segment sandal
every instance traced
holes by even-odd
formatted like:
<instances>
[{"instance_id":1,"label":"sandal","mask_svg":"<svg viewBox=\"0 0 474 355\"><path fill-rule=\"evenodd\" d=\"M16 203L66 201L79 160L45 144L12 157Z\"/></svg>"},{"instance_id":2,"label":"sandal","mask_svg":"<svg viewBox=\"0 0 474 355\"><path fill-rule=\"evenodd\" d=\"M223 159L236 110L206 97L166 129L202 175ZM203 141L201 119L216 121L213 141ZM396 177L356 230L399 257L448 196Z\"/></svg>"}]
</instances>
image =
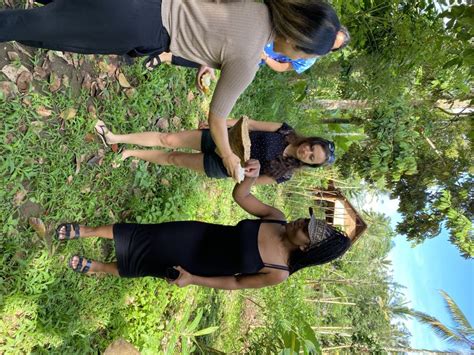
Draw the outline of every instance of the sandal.
<instances>
[{"instance_id":1,"label":"sandal","mask_svg":"<svg viewBox=\"0 0 474 355\"><path fill-rule=\"evenodd\" d=\"M145 70L152 71L162 64L160 63L162 63L160 58L159 55L155 55L157 56L150 56L144 63Z\"/></svg>"},{"instance_id":2,"label":"sandal","mask_svg":"<svg viewBox=\"0 0 474 355\"><path fill-rule=\"evenodd\" d=\"M83 273L87 273L90 269L92 262L92 260L91 259L87 259L81 256L75 255L73 256L72 256L68 263L68 265L74 272ZM75 268L72 266L72 262L75 257L78 257L79 259L77 264ZM86 262L85 266L83 265L84 259Z\"/></svg>"},{"instance_id":3,"label":"sandal","mask_svg":"<svg viewBox=\"0 0 474 355\"><path fill-rule=\"evenodd\" d=\"M103 121L99 120L96 123L95 127L94 127L97 134L101 140L104 145L105 148L109 148L109 145L105 136L106 132L106 129L108 132L108 129L104 123Z\"/></svg>"},{"instance_id":4,"label":"sandal","mask_svg":"<svg viewBox=\"0 0 474 355\"><path fill-rule=\"evenodd\" d=\"M79 239L80 237L80 228L78 223L64 223L59 225L56 229L56 233L55 233L57 241L65 241L75 239ZM65 234L60 234L63 227L65 227ZM73 229L75 233L74 236L71 236L71 232Z\"/></svg>"}]
</instances>

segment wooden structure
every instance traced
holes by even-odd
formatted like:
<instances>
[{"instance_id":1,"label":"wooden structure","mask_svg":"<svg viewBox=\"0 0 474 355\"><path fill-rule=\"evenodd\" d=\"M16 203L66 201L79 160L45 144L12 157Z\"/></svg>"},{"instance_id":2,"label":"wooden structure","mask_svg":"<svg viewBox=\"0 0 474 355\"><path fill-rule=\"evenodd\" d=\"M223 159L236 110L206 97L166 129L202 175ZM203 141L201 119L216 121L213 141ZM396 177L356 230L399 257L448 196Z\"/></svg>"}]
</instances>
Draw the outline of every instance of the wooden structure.
<instances>
[{"instance_id":1,"label":"wooden structure","mask_svg":"<svg viewBox=\"0 0 474 355\"><path fill-rule=\"evenodd\" d=\"M353 243L364 233L368 226L358 212L350 202L339 189L335 187L334 183L331 179L326 190L316 189L313 190L315 200L324 202L319 207L323 209L324 211L326 222L332 225L341 227L347 234Z\"/></svg>"}]
</instances>

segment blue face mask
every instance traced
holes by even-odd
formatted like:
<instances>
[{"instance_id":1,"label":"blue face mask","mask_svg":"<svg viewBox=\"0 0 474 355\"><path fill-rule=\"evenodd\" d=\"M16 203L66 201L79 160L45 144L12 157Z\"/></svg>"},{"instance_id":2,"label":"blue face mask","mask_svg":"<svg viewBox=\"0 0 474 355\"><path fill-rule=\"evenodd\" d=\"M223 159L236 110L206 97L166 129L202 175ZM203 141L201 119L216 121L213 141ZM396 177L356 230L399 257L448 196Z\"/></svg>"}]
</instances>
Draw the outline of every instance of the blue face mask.
<instances>
[{"instance_id":1,"label":"blue face mask","mask_svg":"<svg viewBox=\"0 0 474 355\"><path fill-rule=\"evenodd\" d=\"M334 163L336 158L335 157L335 146L333 142L329 142L328 145L328 156L326 162L326 164L330 165Z\"/></svg>"}]
</instances>

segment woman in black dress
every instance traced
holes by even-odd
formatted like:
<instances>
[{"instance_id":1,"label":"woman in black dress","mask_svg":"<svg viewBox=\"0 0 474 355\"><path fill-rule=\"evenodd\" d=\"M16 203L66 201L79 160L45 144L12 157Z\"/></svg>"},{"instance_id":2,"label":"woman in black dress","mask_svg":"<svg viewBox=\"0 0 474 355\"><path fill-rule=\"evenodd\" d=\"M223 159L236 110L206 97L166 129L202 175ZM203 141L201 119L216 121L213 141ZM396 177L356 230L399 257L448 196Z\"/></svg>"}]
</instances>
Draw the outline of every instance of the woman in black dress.
<instances>
[{"instance_id":1,"label":"woman in black dress","mask_svg":"<svg viewBox=\"0 0 474 355\"><path fill-rule=\"evenodd\" d=\"M117 224L109 226L95 227L80 226L76 224L62 224L57 228L57 239L64 240L87 237L100 237L114 240L117 262L113 263L103 263L76 256L72 257L69 265L75 271L83 273L106 273L124 277L141 277L148 276L168 278L170 282L182 287L193 284L212 288L227 289L258 288L282 283L291 274L304 267L326 263L344 254L351 244L350 239L343 233L313 216L286 223L284 214L279 210L263 203L254 197L250 191L259 173L260 166L257 160L250 160L246 167L247 172L244 182L235 186L233 196L236 202L245 210L260 219L252 220L243 220L234 226L229 226L192 221L172 222L157 224Z\"/></svg>"},{"instance_id":2,"label":"woman in black dress","mask_svg":"<svg viewBox=\"0 0 474 355\"><path fill-rule=\"evenodd\" d=\"M236 179L239 171L239 159L230 148L225 121L238 98L252 81L258 69L261 53L267 43L274 41L276 50L291 58L307 58L327 54L331 49L341 25L333 8L322 0L268 0L261 2L252 1L200 0L189 1L185 0L39 0L44 6L26 10L0 10L0 42L17 41L31 46L71 52L97 54L113 54L135 56L149 56L153 66L160 53L169 51L183 59L222 71L212 98L209 113L210 129L216 144L223 156L223 163L229 175Z\"/></svg>"},{"instance_id":3,"label":"woman in black dress","mask_svg":"<svg viewBox=\"0 0 474 355\"><path fill-rule=\"evenodd\" d=\"M251 147L250 158L259 160L261 167L261 173L256 182L258 184L264 184L281 183L289 180L297 169L310 166L314 168L335 163L335 147L333 142L320 137L305 137L298 134L292 127L285 123L257 121L249 119L248 124ZM106 126L103 121L98 120L95 129L105 144L133 144L148 147L157 147L173 149L171 152L161 150L136 150L126 149L120 152L122 161L130 157L142 159L157 164L187 168L207 175L212 178L229 178L221 157L216 153L216 146L206 124L202 124L200 130L192 130L173 133L149 132L126 134L113 134ZM177 151L182 148L189 148L199 152L190 153ZM238 120L228 119L226 124L231 128Z\"/></svg>"}]
</instances>

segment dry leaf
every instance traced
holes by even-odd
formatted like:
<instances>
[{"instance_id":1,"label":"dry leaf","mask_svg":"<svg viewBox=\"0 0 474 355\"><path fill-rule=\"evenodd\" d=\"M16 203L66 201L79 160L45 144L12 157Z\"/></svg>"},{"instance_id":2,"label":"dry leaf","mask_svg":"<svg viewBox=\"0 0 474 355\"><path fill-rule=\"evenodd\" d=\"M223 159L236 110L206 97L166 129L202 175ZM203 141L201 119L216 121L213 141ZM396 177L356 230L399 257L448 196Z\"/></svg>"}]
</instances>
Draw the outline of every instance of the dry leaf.
<instances>
[{"instance_id":1,"label":"dry leaf","mask_svg":"<svg viewBox=\"0 0 474 355\"><path fill-rule=\"evenodd\" d=\"M22 100L22 104L25 106L30 107L32 103L31 98L29 97L24 97Z\"/></svg>"},{"instance_id":2,"label":"dry leaf","mask_svg":"<svg viewBox=\"0 0 474 355\"><path fill-rule=\"evenodd\" d=\"M15 65L10 64L4 66L1 71L2 72L6 75L9 80L15 83L18 77L21 73L25 71L30 72L27 68L22 65L19 68Z\"/></svg>"},{"instance_id":3,"label":"dry leaf","mask_svg":"<svg viewBox=\"0 0 474 355\"><path fill-rule=\"evenodd\" d=\"M177 117L179 116L175 116L171 119L173 126L178 127L182 126L181 125L181 118Z\"/></svg>"},{"instance_id":4,"label":"dry leaf","mask_svg":"<svg viewBox=\"0 0 474 355\"><path fill-rule=\"evenodd\" d=\"M44 107L45 106L41 106L36 109L36 113L42 117L48 117L52 115L52 110L50 110Z\"/></svg>"},{"instance_id":5,"label":"dry leaf","mask_svg":"<svg viewBox=\"0 0 474 355\"><path fill-rule=\"evenodd\" d=\"M118 76L118 80L121 87L126 88L130 88L131 86L127 79L123 73L120 73Z\"/></svg>"},{"instance_id":6,"label":"dry leaf","mask_svg":"<svg viewBox=\"0 0 474 355\"><path fill-rule=\"evenodd\" d=\"M84 76L84 78L82 84L82 88L88 91L91 89L92 81L91 77L89 73L86 73Z\"/></svg>"},{"instance_id":7,"label":"dry leaf","mask_svg":"<svg viewBox=\"0 0 474 355\"><path fill-rule=\"evenodd\" d=\"M11 82L7 81L1 81L0 84L0 97L4 97L2 98L9 99L15 97L18 92L18 90L15 84Z\"/></svg>"},{"instance_id":8,"label":"dry leaf","mask_svg":"<svg viewBox=\"0 0 474 355\"><path fill-rule=\"evenodd\" d=\"M47 70L42 67L38 66L37 65L34 69L33 77L37 80L43 79L47 77L48 74Z\"/></svg>"},{"instance_id":9,"label":"dry leaf","mask_svg":"<svg viewBox=\"0 0 474 355\"><path fill-rule=\"evenodd\" d=\"M76 163L76 167L75 174L76 176L80 171L81 167L81 163L85 160L86 156L83 154L84 155L80 155L78 158L77 154L75 158Z\"/></svg>"},{"instance_id":10,"label":"dry leaf","mask_svg":"<svg viewBox=\"0 0 474 355\"><path fill-rule=\"evenodd\" d=\"M34 57L25 49L17 42L13 42L13 47L30 58L32 59Z\"/></svg>"},{"instance_id":11,"label":"dry leaf","mask_svg":"<svg viewBox=\"0 0 474 355\"><path fill-rule=\"evenodd\" d=\"M102 91L105 89L107 84L106 81L100 78L97 78L97 82L98 88L99 88L101 92Z\"/></svg>"},{"instance_id":12,"label":"dry leaf","mask_svg":"<svg viewBox=\"0 0 474 355\"><path fill-rule=\"evenodd\" d=\"M9 51L8 53L7 51L7 55L10 61L19 61L20 59L20 57L18 53L17 52Z\"/></svg>"},{"instance_id":13,"label":"dry leaf","mask_svg":"<svg viewBox=\"0 0 474 355\"><path fill-rule=\"evenodd\" d=\"M50 77L50 81L49 90L53 93L59 90L61 86L61 79L53 72L52 72Z\"/></svg>"},{"instance_id":14,"label":"dry leaf","mask_svg":"<svg viewBox=\"0 0 474 355\"><path fill-rule=\"evenodd\" d=\"M67 182L69 184L71 184L73 180L73 176L71 174L69 177L68 175Z\"/></svg>"},{"instance_id":15,"label":"dry leaf","mask_svg":"<svg viewBox=\"0 0 474 355\"><path fill-rule=\"evenodd\" d=\"M96 109L94 105L93 104L89 104L87 108L87 110L91 117L95 119L96 117L97 119Z\"/></svg>"},{"instance_id":16,"label":"dry leaf","mask_svg":"<svg viewBox=\"0 0 474 355\"><path fill-rule=\"evenodd\" d=\"M58 51L54 51L53 54L67 62L69 65L73 65L73 63L72 59L69 54L67 54L63 52Z\"/></svg>"},{"instance_id":17,"label":"dry leaf","mask_svg":"<svg viewBox=\"0 0 474 355\"><path fill-rule=\"evenodd\" d=\"M140 160L138 159L133 159L130 164L130 168L132 171L136 170L139 164Z\"/></svg>"},{"instance_id":18,"label":"dry leaf","mask_svg":"<svg viewBox=\"0 0 474 355\"><path fill-rule=\"evenodd\" d=\"M91 189L89 186L84 186L86 187L81 188L80 192L84 194L90 193Z\"/></svg>"},{"instance_id":19,"label":"dry leaf","mask_svg":"<svg viewBox=\"0 0 474 355\"><path fill-rule=\"evenodd\" d=\"M95 135L91 133L86 133L85 137L84 135L84 140L89 143L94 142L96 139L96 135Z\"/></svg>"},{"instance_id":20,"label":"dry leaf","mask_svg":"<svg viewBox=\"0 0 474 355\"><path fill-rule=\"evenodd\" d=\"M13 201L15 206L20 206L22 203L25 197L26 197L27 191L23 189L20 189L15 195L14 199Z\"/></svg>"},{"instance_id":21,"label":"dry leaf","mask_svg":"<svg viewBox=\"0 0 474 355\"><path fill-rule=\"evenodd\" d=\"M105 355L140 355L140 352L131 344L122 338L119 338L113 342L105 349L104 354Z\"/></svg>"},{"instance_id":22,"label":"dry leaf","mask_svg":"<svg viewBox=\"0 0 474 355\"><path fill-rule=\"evenodd\" d=\"M135 95L136 91L134 88L127 88L129 89L125 89L125 93L128 98L132 98Z\"/></svg>"},{"instance_id":23,"label":"dry leaf","mask_svg":"<svg viewBox=\"0 0 474 355\"><path fill-rule=\"evenodd\" d=\"M36 232L40 238L44 238L46 234L46 228L43 222L40 218L32 217L29 218L29 223L30 225Z\"/></svg>"},{"instance_id":24,"label":"dry leaf","mask_svg":"<svg viewBox=\"0 0 474 355\"><path fill-rule=\"evenodd\" d=\"M30 128L34 133L38 134L42 131L44 126L44 122L40 121L34 121L30 123Z\"/></svg>"},{"instance_id":25,"label":"dry leaf","mask_svg":"<svg viewBox=\"0 0 474 355\"><path fill-rule=\"evenodd\" d=\"M162 130L167 130L169 127L169 121L165 118L159 118L156 124L157 127Z\"/></svg>"},{"instance_id":26,"label":"dry leaf","mask_svg":"<svg viewBox=\"0 0 474 355\"><path fill-rule=\"evenodd\" d=\"M31 82L33 78L32 74L28 71L24 71L19 74L19 75L16 81L16 83L18 90L22 93L26 93L29 89Z\"/></svg>"},{"instance_id":27,"label":"dry leaf","mask_svg":"<svg viewBox=\"0 0 474 355\"><path fill-rule=\"evenodd\" d=\"M60 117L65 120L70 120L74 118L76 116L77 110L73 108L69 108L67 109L61 113Z\"/></svg>"},{"instance_id":28,"label":"dry leaf","mask_svg":"<svg viewBox=\"0 0 474 355\"><path fill-rule=\"evenodd\" d=\"M111 150L115 153L118 153L119 149L119 145L117 144L111 144L110 146Z\"/></svg>"},{"instance_id":29,"label":"dry leaf","mask_svg":"<svg viewBox=\"0 0 474 355\"><path fill-rule=\"evenodd\" d=\"M190 90L187 96L187 101L189 102L193 101L195 97L193 92L191 91Z\"/></svg>"},{"instance_id":30,"label":"dry leaf","mask_svg":"<svg viewBox=\"0 0 474 355\"><path fill-rule=\"evenodd\" d=\"M67 75L63 75L62 77L62 81L63 85L65 88L69 88L70 86L70 80L68 76Z\"/></svg>"}]
</instances>

